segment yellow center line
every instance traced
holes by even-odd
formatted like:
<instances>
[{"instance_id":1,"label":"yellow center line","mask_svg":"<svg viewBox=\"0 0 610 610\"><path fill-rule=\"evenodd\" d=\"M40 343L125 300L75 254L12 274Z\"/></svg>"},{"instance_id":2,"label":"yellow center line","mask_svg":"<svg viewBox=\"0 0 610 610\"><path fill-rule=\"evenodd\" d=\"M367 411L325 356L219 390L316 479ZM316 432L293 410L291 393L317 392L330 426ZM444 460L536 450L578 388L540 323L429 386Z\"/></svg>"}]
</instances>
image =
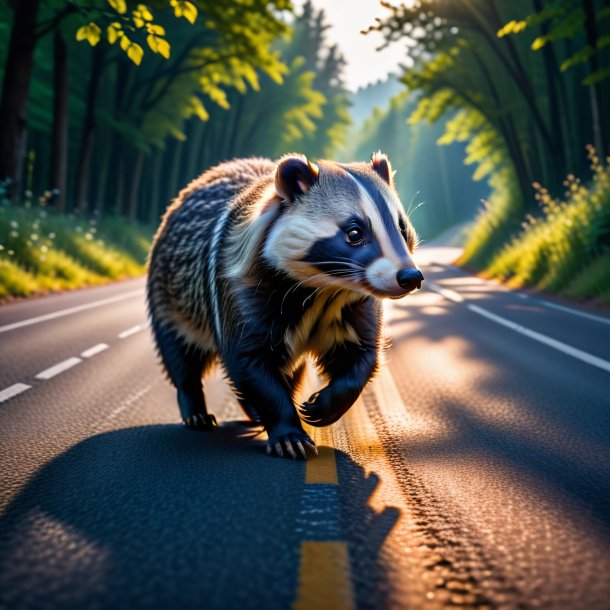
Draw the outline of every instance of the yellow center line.
<instances>
[{"instance_id":1,"label":"yellow center line","mask_svg":"<svg viewBox=\"0 0 610 610\"><path fill-rule=\"evenodd\" d=\"M293 606L294 610L350 610L354 607L349 566L347 543L338 541L304 541L301 546L301 561L299 573L299 582L297 598Z\"/></svg>"},{"instance_id":2,"label":"yellow center line","mask_svg":"<svg viewBox=\"0 0 610 610\"><path fill-rule=\"evenodd\" d=\"M338 485L338 480L335 455L335 451L332 445L332 431L328 428L316 428L309 426L305 426L306 430L318 447L318 456L308 459L306 466L306 484L329 484Z\"/></svg>"},{"instance_id":3,"label":"yellow center line","mask_svg":"<svg viewBox=\"0 0 610 610\"><path fill-rule=\"evenodd\" d=\"M355 606L352 588L348 546L346 542L334 540L306 540L301 543L298 586L296 599L293 605L294 610L352 610ZM316 443L319 453L317 457L312 457L307 461L305 482L307 485L314 484L338 485L337 467L331 428L317 428L305 426L306 431Z\"/></svg>"}]
</instances>

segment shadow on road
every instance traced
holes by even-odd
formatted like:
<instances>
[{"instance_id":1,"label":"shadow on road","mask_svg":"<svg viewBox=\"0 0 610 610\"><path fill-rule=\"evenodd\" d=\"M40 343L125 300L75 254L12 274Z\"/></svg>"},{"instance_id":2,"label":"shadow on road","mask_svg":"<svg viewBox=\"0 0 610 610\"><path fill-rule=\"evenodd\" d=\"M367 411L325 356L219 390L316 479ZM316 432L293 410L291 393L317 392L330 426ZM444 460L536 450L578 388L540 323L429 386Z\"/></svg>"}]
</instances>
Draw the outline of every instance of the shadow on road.
<instances>
[{"instance_id":1,"label":"shadow on road","mask_svg":"<svg viewBox=\"0 0 610 610\"><path fill-rule=\"evenodd\" d=\"M305 463L270 458L252 442L248 429L232 421L211 434L190 432L177 425L140 426L101 434L79 443L38 471L12 503L0 521L0 607L15 608L289 608L295 599L302 536L297 525L304 497ZM374 475L367 478L361 468L343 454L340 459L350 473L342 493L351 499L340 520L339 534L346 537L345 527L366 533L375 523L375 516L366 504L375 484ZM397 517L397 511L384 513L362 553L376 553ZM386 590L383 568L375 555L366 556L363 566L375 590ZM376 593L367 591L367 598L374 599Z\"/></svg>"},{"instance_id":2,"label":"shadow on road","mask_svg":"<svg viewBox=\"0 0 610 610\"><path fill-rule=\"evenodd\" d=\"M469 317L467 312L442 301L431 306L424 298L396 308L406 316L397 316L392 320L395 348L392 355L398 369L416 355L434 354L434 365L422 375L394 376L403 397L417 396L417 400L405 399L409 411L421 417L442 421L445 432L437 437L433 433L403 440L405 455L417 461L452 459L474 452L488 464L504 464L530 482L538 481L557 506L566 505L577 511L586 510L598 528L610 535L610 450L610 418L608 412L608 384L599 382L601 375L597 370L580 367L577 371L561 355L511 333L497 333L496 329Z\"/></svg>"}]
</instances>

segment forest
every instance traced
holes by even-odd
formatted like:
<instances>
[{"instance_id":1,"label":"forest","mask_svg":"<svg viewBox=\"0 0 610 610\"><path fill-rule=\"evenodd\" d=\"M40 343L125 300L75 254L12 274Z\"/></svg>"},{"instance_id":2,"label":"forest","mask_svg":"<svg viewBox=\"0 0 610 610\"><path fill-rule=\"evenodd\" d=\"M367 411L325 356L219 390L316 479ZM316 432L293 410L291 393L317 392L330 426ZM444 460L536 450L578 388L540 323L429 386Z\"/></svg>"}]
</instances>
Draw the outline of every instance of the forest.
<instances>
[{"instance_id":1,"label":"forest","mask_svg":"<svg viewBox=\"0 0 610 610\"><path fill-rule=\"evenodd\" d=\"M610 3L606 0L416 0L408 2L381 2L378 19L362 32L386 45L403 45L405 60L391 76L354 93L344 83L345 56L339 47L330 43L322 2L293 5L287 0L159 1L95 0L1 0L0 5L0 64L2 84L0 107L0 296L67 287L141 272L148 242L166 206L181 188L210 165L233 157L257 155L275 158L288 151L303 152L314 159L365 160L379 148L390 155L400 196L424 240L457 223L472 221L460 264L517 285L530 285L580 299L610 301L610 114Z\"/></svg>"}]
</instances>

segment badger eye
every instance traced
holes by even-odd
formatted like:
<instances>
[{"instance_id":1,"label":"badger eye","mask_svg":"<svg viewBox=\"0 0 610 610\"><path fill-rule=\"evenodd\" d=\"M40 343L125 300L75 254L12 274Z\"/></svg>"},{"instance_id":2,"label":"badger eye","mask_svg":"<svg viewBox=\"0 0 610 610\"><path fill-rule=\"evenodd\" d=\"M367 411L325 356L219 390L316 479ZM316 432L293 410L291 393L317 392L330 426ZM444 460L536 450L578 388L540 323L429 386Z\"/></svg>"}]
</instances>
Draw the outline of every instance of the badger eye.
<instances>
[{"instance_id":1,"label":"badger eye","mask_svg":"<svg viewBox=\"0 0 610 610\"><path fill-rule=\"evenodd\" d=\"M358 227L352 227L346 231L346 235L348 242L352 245L361 245L364 241L364 234L362 230Z\"/></svg>"},{"instance_id":2,"label":"badger eye","mask_svg":"<svg viewBox=\"0 0 610 610\"><path fill-rule=\"evenodd\" d=\"M409 244L409 237L407 231L405 222L403 217L399 215L399 228L402 236L407 244Z\"/></svg>"}]
</instances>

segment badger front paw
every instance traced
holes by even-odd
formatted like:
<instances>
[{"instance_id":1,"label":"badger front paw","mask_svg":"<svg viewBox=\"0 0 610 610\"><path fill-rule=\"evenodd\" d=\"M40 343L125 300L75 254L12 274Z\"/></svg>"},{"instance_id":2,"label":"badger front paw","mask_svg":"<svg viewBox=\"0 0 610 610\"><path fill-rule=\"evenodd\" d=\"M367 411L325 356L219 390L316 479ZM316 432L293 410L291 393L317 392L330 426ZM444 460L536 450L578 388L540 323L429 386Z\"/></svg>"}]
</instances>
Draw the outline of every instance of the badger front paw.
<instances>
[{"instance_id":1,"label":"badger front paw","mask_svg":"<svg viewBox=\"0 0 610 610\"><path fill-rule=\"evenodd\" d=\"M304 431L297 428L286 429L285 427L278 428L268 432L267 454L294 459L302 459L306 460L308 458L307 449L317 456L318 452L315 443Z\"/></svg>"},{"instance_id":2,"label":"badger front paw","mask_svg":"<svg viewBox=\"0 0 610 610\"><path fill-rule=\"evenodd\" d=\"M315 427L322 427L330 425L336 422L351 406L351 402L344 400L342 396L334 397L330 386L320 391L313 394L307 401L302 404L299 410L301 418L308 424Z\"/></svg>"},{"instance_id":3,"label":"badger front paw","mask_svg":"<svg viewBox=\"0 0 610 610\"><path fill-rule=\"evenodd\" d=\"M211 430L217 427L217 422L215 416L211 414L200 414L191 415L183 419L183 425L190 430L205 431Z\"/></svg>"}]
</instances>

